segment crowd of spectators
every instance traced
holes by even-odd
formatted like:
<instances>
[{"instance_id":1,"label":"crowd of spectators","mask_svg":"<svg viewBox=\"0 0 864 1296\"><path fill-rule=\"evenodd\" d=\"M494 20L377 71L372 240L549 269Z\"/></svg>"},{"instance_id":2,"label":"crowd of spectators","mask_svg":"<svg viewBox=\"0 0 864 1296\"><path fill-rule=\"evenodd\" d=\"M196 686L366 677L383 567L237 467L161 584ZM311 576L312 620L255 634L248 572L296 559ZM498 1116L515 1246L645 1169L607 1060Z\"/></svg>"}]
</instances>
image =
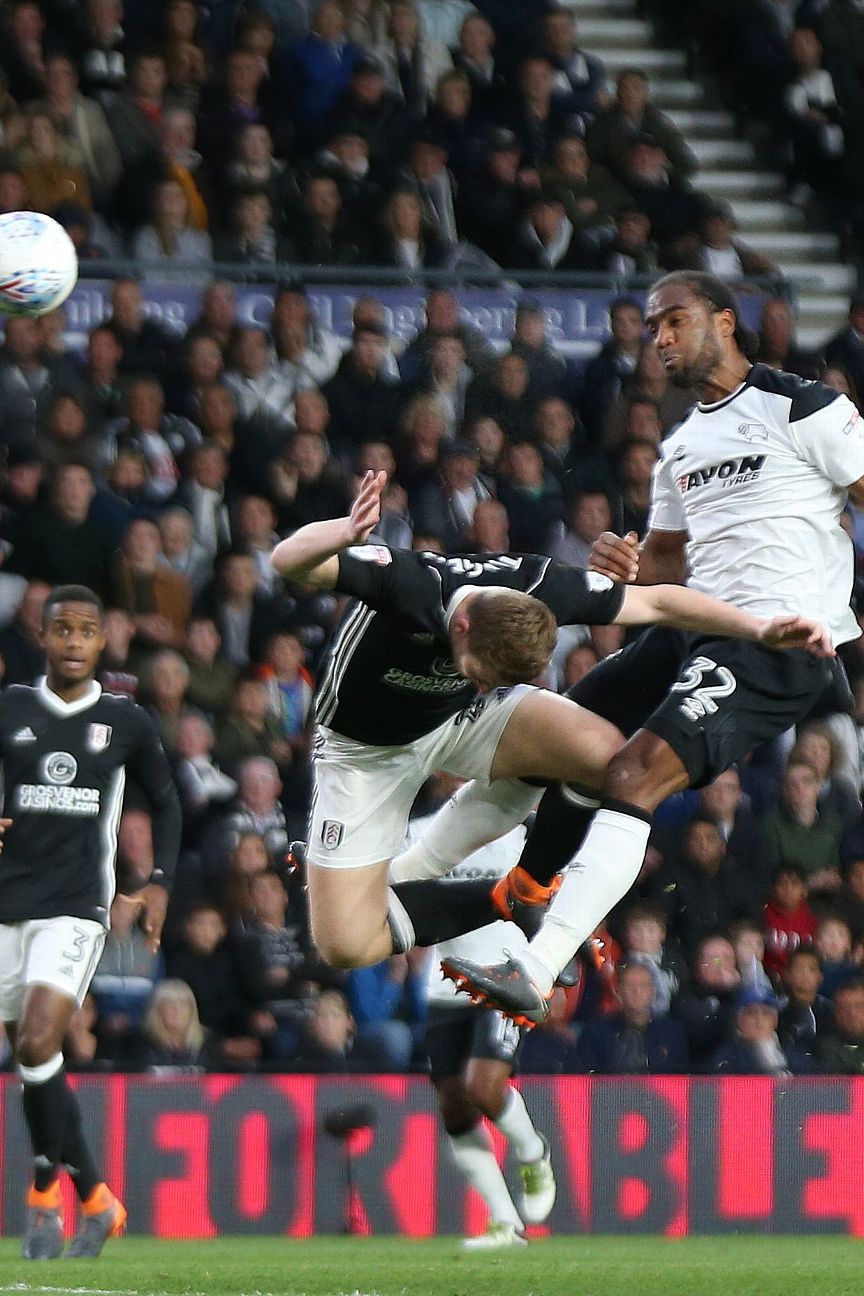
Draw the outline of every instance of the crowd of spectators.
<instances>
[{"instance_id":1,"label":"crowd of spectators","mask_svg":"<svg viewBox=\"0 0 864 1296\"><path fill-rule=\"evenodd\" d=\"M541 299L521 295L503 348L495 349L448 286L430 289L420 330L405 344L376 296L357 290L350 338L340 339L316 316L314 295L293 279L279 286L267 324L243 324L231 283L208 278L199 315L182 335L149 312L143 283L123 277L80 354L69 345L62 310L41 320L8 319L0 359L0 674L5 685L41 675L40 610L54 583L88 583L107 606L102 685L149 708L173 764L184 810L183 850L161 955L153 956L122 897L89 999L74 1019L65 1051L70 1067L337 1070L421 1068L426 952L346 975L324 966L310 943L301 882L284 865L289 840L303 835L310 790L311 701L328 636L343 610L339 598L277 579L267 559L275 539L311 520L341 516L366 469L387 471L381 541L436 552L529 550L583 565L602 529L645 531L657 447L691 399L670 386L643 331L640 301L623 295L611 303L609 337L586 365L556 344ZM458 3L319 3L309 31L287 29L256 8L225 20L228 7L172 0L164 7L86 0L82 12L21 0L4 13L0 208L76 206L84 256L129 247L173 281L218 257L344 265L370 259L407 268L482 254L510 266L649 272L659 265L705 265L733 279L764 271L690 185L694 160L674 128L646 99L646 77L628 69L612 94L600 65L578 48L572 14L552 7L536 27L537 50ZM864 1067L864 851L857 725L864 729L864 686L856 722L830 716L660 810L644 871L631 894L584 950L580 986L556 994L553 1023L528 1039L525 1066L549 1071L851 1071ZM819 355L797 346L789 304L773 295L762 306L757 352L762 362L830 382L856 399L864 381L864 302L853 302L849 324ZM582 627L563 632L545 684L564 690L622 642L616 628ZM120 827L120 886L128 892L148 876L151 845L147 808L131 786ZM415 809L427 815L451 793L447 780L433 779ZM845 521L864 565L864 519L850 508ZM846 662L857 685L864 658L853 644ZM432 27L436 9L456 16L450 33Z\"/></svg>"},{"instance_id":2,"label":"crowd of spectators","mask_svg":"<svg viewBox=\"0 0 864 1296\"><path fill-rule=\"evenodd\" d=\"M580 47L577 21L567 5L538 4L518 31L456 0L326 0L312 5L308 30L297 29L295 6L196 5L195 0L81 0L80 7L55 0L13 0L0 21L0 212L28 207L50 213L65 225L84 260L132 255L142 267L200 283L215 262L341 267L368 264L414 272L430 268L492 268L649 274L658 267L718 267L739 278L772 272L772 264L736 241L731 213L694 187L695 158L672 121L651 102L647 74L637 66L623 69L612 83L601 60Z\"/></svg>"}]
</instances>

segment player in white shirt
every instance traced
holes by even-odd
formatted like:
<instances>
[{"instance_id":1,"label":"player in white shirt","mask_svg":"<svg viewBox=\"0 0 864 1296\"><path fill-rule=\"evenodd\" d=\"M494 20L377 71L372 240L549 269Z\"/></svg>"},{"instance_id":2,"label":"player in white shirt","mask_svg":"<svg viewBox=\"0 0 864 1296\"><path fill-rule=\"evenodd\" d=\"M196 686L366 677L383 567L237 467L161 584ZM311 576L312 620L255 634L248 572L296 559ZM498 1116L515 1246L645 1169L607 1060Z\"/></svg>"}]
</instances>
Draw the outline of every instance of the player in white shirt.
<instances>
[{"instance_id":1,"label":"player in white shirt","mask_svg":"<svg viewBox=\"0 0 864 1296\"><path fill-rule=\"evenodd\" d=\"M548 1141L534 1126L521 1094L511 1083L525 1031L501 1014L467 1005L441 971L441 957L460 954L481 961L500 957L504 946L521 949L527 938L511 924L499 921L432 948L427 964L428 1012L426 1042L430 1073L453 1160L468 1183L483 1199L490 1211L487 1231L463 1241L464 1250L482 1251L525 1246L524 1225L543 1223L554 1206L556 1189ZM458 904L462 879L499 879L517 862L526 836L522 825L475 852L454 870L451 881L440 883L454 891L454 903ZM517 1208L496 1157L485 1118L507 1138L519 1163L521 1190ZM417 819L410 824L409 840L420 838L428 819Z\"/></svg>"},{"instance_id":2,"label":"player in white shirt","mask_svg":"<svg viewBox=\"0 0 864 1296\"><path fill-rule=\"evenodd\" d=\"M861 633L849 605L853 578L853 548L839 521L847 499L864 504L864 426L853 403L832 389L750 361L748 332L739 322L736 300L724 282L702 273L678 272L662 278L648 295L647 324L671 382L697 391L700 399L665 442L656 472L648 535L640 548L635 536L602 535L592 551L593 568L624 584L678 581L721 598L755 616L769 616L778 608L806 608L830 627L835 648ZM532 835L512 880L514 894L567 868L545 922L520 959L489 969L450 959L447 966L462 988L532 1024L544 1018L555 975L636 879L643 860L652 813L663 799L687 787L702 787L753 749L806 719L831 693L835 710L852 703L841 664L795 651L783 654L739 640L655 628L592 671L568 696L615 725L629 740L611 760L598 800L589 788L550 789L544 796ZM590 817L588 833L573 855Z\"/></svg>"}]
</instances>

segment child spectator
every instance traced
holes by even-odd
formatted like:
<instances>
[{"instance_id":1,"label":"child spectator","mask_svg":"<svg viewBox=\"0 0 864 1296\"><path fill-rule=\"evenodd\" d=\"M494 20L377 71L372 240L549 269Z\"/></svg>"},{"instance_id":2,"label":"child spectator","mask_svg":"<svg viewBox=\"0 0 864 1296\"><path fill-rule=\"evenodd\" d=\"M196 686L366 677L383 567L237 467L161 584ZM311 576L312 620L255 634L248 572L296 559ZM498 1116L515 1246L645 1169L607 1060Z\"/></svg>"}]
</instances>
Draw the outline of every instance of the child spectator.
<instances>
[{"instance_id":1,"label":"child spectator","mask_svg":"<svg viewBox=\"0 0 864 1296\"><path fill-rule=\"evenodd\" d=\"M653 1016L668 1014L672 998L688 980L687 966L683 958L675 948L667 945L667 924L665 915L659 905L642 904L632 906L625 914L623 926L624 959L629 963L639 963L647 966L654 979L655 992L651 1007Z\"/></svg>"},{"instance_id":2,"label":"child spectator","mask_svg":"<svg viewBox=\"0 0 864 1296\"><path fill-rule=\"evenodd\" d=\"M765 968L770 973L782 973L785 969L789 953L802 945L811 945L815 936L818 921L807 900L807 886L801 870L793 865L781 865L775 875L770 894L763 912L765 931Z\"/></svg>"},{"instance_id":3,"label":"child spectator","mask_svg":"<svg viewBox=\"0 0 864 1296\"><path fill-rule=\"evenodd\" d=\"M836 916L826 916L819 921L815 936L815 948L821 960L823 976L821 990L825 996L832 997L841 985L860 974L860 964L854 960L852 950L852 933L848 923L843 918Z\"/></svg>"},{"instance_id":4,"label":"child spectator","mask_svg":"<svg viewBox=\"0 0 864 1296\"><path fill-rule=\"evenodd\" d=\"M268 643L262 674L267 686L269 714L276 721L280 736L289 744L295 754L305 755L308 743L308 725L314 687L312 676L304 664L305 653L299 635L285 630L273 636Z\"/></svg>"},{"instance_id":5,"label":"child spectator","mask_svg":"<svg viewBox=\"0 0 864 1296\"><path fill-rule=\"evenodd\" d=\"M796 1048L811 1057L815 1056L818 1040L832 1025L832 1013L830 1000L820 993L822 966L816 949L801 947L789 955L783 979L788 998L779 1018L779 1031L781 1043Z\"/></svg>"}]
</instances>

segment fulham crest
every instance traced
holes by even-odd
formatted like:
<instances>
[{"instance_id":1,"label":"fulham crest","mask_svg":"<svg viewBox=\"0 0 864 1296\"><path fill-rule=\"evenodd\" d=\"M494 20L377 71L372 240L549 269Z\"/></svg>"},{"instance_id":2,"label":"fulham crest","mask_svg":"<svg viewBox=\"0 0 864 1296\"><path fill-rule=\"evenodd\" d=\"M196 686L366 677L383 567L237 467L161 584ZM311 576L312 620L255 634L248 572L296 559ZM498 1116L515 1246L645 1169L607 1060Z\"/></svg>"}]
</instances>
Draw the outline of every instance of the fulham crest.
<instances>
[{"instance_id":1,"label":"fulham crest","mask_svg":"<svg viewBox=\"0 0 864 1296\"><path fill-rule=\"evenodd\" d=\"M90 753L97 754L105 750L110 743L113 730L111 726L100 723L92 723L88 726L86 738L86 748Z\"/></svg>"}]
</instances>

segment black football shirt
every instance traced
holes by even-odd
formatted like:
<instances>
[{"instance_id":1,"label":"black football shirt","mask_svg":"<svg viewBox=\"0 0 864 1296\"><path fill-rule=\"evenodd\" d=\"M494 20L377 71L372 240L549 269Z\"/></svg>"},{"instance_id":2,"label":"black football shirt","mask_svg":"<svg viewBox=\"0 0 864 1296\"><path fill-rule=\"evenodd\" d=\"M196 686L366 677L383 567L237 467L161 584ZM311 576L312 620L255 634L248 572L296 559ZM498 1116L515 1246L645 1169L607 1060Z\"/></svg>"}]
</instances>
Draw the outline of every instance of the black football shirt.
<instances>
[{"instance_id":1,"label":"black football shirt","mask_svg":"<svg viewBox=\"0 0 864 1296\"><path fill-rule=\"evenodd\" d=\"M316 698L316 720L343 735L373 745L402 745L428 733L470 704L476 695L476 686L460 675L451 659L447 624L462 591L494 587L527 592L547 605L560 625L613 623L621 607L625 590L604 576L555 563L547 557L528 554L492 554L445 557L433 553L396 550L374 543L348 549L338 554L339 572L335 589L354 596L334 636Z\"/></svg>"},{"instance_id":2,"label":"black football shirt","mask_svg":"<svg viewBox=\"0 0 864 1296\"><path fill-rule=\"evenodd\" d=\"M124 697L104 693L97 682L82 699L66 703L43 683L36 686L12 686L0 692L0 758L3 768L3 815L13 821L4 834L0 866L0 924L62 915L96 920L108 927L110 906L114 895L117 835L127 769L149 798L153 813L154 867L173 878L179 844L181 814L170 768L154 725L147 713Z\"/></svg>"}]
</instances>

